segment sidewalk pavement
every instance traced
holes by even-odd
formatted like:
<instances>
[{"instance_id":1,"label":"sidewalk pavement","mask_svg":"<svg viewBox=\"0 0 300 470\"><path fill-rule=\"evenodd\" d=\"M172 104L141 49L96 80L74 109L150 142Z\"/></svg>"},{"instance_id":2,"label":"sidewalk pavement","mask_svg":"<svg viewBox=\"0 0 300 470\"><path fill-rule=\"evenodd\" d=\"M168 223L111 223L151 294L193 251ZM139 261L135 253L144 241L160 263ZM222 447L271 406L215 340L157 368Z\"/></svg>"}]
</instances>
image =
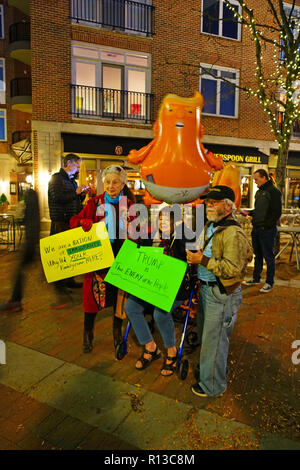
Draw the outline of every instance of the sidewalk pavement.
<instances>
[{"instance_id":1,"label":"sidewalk pavement","mask_svg":"<svg viewBox=\"0 0 300 470\"><path fill-rule=\"evenodd\" d=\"M144 371L138 371L133 367L140 351L133 333L129 335L127 355L120 361L115 359L111 332L112 328L111 309L106 309L97 316L95 331L95 347L90 355L81 352L83 315L81 304L81 292L73 292L74 305L71 309L51 310L49 305L55 299L52 287L46 283L39 262L27 271L23 312L0 315L0 338L6 345L6 364L0 365L0 449L93 449L135 451L139 449L148 450L256 449L300 449L300 413L299 400L300 366L292 363L292 342L300 337L300 280L277 279L273 291L267 294L259 294L259 286L243 287L243 302L230 343L228 389L222 397L213 399L202 399L192 394L189 387L195 382L193 370L198 363L198 349L186 356L190 366L187 378L183 382L176 376L166 378L159 375L162 361L157 361ZM16 254L1 251L0 270L1 300L8 299ZM177 325L177 338L179 343L182 325ZM158 344L163 348L157 336Z\"/></svg>"}]
</instances>

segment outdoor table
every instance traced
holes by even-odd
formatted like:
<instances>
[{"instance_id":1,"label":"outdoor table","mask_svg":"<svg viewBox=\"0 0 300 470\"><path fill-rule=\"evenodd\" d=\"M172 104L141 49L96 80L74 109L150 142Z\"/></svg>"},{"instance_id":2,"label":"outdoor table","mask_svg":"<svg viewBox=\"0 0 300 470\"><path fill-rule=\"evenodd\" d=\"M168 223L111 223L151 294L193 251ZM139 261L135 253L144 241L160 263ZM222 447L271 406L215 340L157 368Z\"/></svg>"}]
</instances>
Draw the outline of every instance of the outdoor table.
<instances>
[{"instance_id":1,"label":"outdoor table","mask_svg":"<svg viewBox=\"0 0 300 470\"><path fill-rule=\"evenodd\" d=\"M15 252L15 220L13 215L4 213L0 215L0 244L6 244L8 249L9 245L13 245L13 249Z\"/></svg>"},{"instance_id":2,"label":"outdoor table","mask_svg":"<svg viewBox=\"0 0 300 470\"><path fill-rule=\"evenodd\" d=\"M275 259L277 259L280 255L289 245L292 241L292 247L290 255L290 261L292 254L294 246L295 248L297 267L297 269L300 270L300 266L298 248L300 240L299 238L300 236L300 226L287 226L285 227L278 227L279 232L288 234L291 238L290 239L286 244L279 252L276 256Z\"/></svg>"}]
</instances>

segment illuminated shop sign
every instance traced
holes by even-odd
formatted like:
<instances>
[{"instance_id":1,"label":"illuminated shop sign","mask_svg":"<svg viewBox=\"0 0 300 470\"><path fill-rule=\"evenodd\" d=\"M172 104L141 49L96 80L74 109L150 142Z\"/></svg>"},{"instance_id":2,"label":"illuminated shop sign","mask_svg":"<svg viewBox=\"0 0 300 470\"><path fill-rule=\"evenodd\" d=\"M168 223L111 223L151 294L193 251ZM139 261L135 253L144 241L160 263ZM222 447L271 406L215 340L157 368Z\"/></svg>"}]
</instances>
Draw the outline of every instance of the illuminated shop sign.
<instances>
[{"instance_id":1,"label":"illuminated shop sign","mask_svg":"<svg viewBox=\"0 0 300 470\"><path fill-rule=\"evenodd\" d=\"M215 155L220 156L222 157L224 162L231 161L239 163L245 163L260 164L264 164L268 163L263 160L261 156L249 156L245 155L227 154L217 154Z\"/></svg>"}]
</instances>

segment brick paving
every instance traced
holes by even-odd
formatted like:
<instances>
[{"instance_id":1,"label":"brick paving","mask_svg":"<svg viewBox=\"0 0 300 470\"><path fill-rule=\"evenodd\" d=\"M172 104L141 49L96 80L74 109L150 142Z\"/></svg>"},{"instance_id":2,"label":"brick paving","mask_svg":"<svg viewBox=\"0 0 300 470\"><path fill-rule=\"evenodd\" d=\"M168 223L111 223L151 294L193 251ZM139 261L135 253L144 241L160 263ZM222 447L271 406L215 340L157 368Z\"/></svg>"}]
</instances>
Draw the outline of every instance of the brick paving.
<instances>
[{"instance_id":1,"label":"brick paving","mask_svg":"<svg viewBox=\"0 0 300 470\"><path fill-rule=\"evenodd\" d=\"M238 320L231 338L229 361L228 389L222 398L214 399L199 399L190 392L190 385L195 382L193 370L197 363L198 350L188 355L190 366L189 373L185 381L180 381L177 376L166 378L160 376L161 361L157 361L143 372L135 370L134 365L140 351L133 333L129 337L127 356L121 361L115 360L111 331L111 309L106 309L97 316L95 331L95 346L92 354L81 354L83 314L81 304L81 291L73 292L74 304L73 308L56 311L48 307L55 298L52 286L46 283L40 264L36 262L27 272L23 312L0 315L0 339L11 342L60 360L112 378L117 382L136 386L190 406L195 410L205 410L216 415L251 427L258 433L270 433L283 441L289 439L300 443L300 416L299 401L300 367L293 364L291 360L292 351L291 344L296 339L300 339L300 304L298 287L287 287L284 283L284 260L280 260L278 281L272 292L262 295L257 286L243 288L243 304L238 315ZM135 450L136 445L81 421L47 404L39 402L9 387L0 384L0 449L114 449ZM0 250L0 300L7 300L10 292L10 282L16 263L17 254ZM288 267L289 274L298 280L298 272ZM178 340L181 333L181 326L177 324ZM189 442L187 448L194 449L196 444Z\"/></svg>"},{"instance_id":2,"label":"brick paving","mask_svg":"<svg viewBox=\"0 0 300 470\"><path fill-rule=\"evenodd\" d=\"M0 413L0 450L70 450L74 449L99 450L103 449L108 450L136 450L137 448L116 437L102 431L69 416L66 413L27 397L22 394L0 384L0 394L1 398Z\"/></svg>"}]
</instances>

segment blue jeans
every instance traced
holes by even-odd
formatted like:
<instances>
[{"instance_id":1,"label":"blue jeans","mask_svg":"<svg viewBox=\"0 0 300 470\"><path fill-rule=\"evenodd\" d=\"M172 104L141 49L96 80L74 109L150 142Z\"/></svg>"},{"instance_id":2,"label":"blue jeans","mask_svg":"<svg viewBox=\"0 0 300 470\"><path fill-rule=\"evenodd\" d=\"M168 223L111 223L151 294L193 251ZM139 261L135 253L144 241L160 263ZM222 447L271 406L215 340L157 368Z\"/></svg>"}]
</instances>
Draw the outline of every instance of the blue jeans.
<instances>
[{"instance_id":1,"label":"blue jeans","mask_svg":"<svg viewBox=\"0 0 300 470\"><path fill-rule=\"evenodd\" d=\"M275 262L274 245L275 239L277 232L277 226L269 229L253 228L252 233L252 244L255 257L254 266L253 277L254 281L259 282L263 267L263 260L266 260L267 269L267 273L266 282L272 286L273 286L274 282L275 270Z\"/></svg>"},{"instance_id":2,"label":"blue jeans","mask_svg":"<svg viewBox=\"0 0 300 470\"><path fill-rule=\"evenodd\" d=\"M237 317L237 313L242 301L242 291L240 286L231 295L221 294L218 286L211 286L201 285L199 298L198 311L198 333L201 340L200 359L199 367L200 369L199 384L204 391L209 396L215 396L219 395L226 390L227 384L226 376L227 370L227 362L229 347L229 338L235 323Z\"/></svg>"},{"instance_id":3,"label":"blue jeans","mask_svg":"<svg viewBox=\"0 0 300 470\"><path fill-rule=\"evenodd\" d=\"M153 340L153 338L147 322L144 315L147 310L152 312L153 306L146 302L132 295L130 295L125 305L125 310L131 324L136 334L138 340L141 345L145 345ZM171 312L183 302L179 300L175 300L170 313L156 307L154 307L153 317L157 325L163 340L165 348L170 348L176 345L175 330L174 324Z\"/></svg>"}]
</instances>

